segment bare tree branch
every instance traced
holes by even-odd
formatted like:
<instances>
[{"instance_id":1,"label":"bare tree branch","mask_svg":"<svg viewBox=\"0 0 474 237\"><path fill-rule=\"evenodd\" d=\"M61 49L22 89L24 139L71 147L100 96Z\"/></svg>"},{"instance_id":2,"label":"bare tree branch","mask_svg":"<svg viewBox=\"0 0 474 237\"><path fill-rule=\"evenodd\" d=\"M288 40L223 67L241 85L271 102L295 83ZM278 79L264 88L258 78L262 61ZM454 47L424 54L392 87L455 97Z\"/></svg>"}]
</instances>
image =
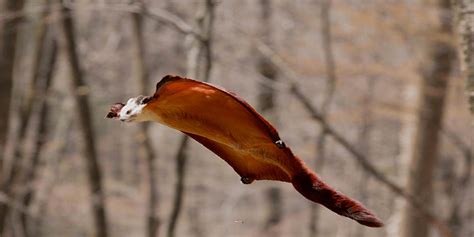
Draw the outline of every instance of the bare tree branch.
<instances>
[{"instance_id":1,"label":"bare tree branch","mask_svg":"<svg viewBox=\"0 0 474 237\"><path fill-rule=\"evenodd\" d=\"M142 13L148 18L162 22L174 27L176 30L184 34L187 34L192 35L199 39L199 40L204 41L206 37L202 35L203 34L199 32L194 30L192 26L188 24L179 17L166 10L156 8L154 9L147 9Z\"/></svg>"},{"instance_id":2,"label":"bare tree branch","mask_svg":"<svg viewBox=\"0 0 474 237\"><path fill-rule=\"evenodd\" d=\"M84 11L110 11L141 14L145 17L172 27L179 32L186 35L192 35L202 41L205 40L205 36L194 27L183 20L178 16L166 10L158 8L149 8L143 9L137 4L123 4L119 3L109 4L89 4L87 5L74 3L69 0L64 6L70 10L74 10L79 12ZM0 14L0 21L18 20L25 16L42 13L48 9L42 5L38 7L32 7L27 10L9 12L6 14ZM57 8L60 4L51 4L58 12Z\"/></svg>"},{"instance_id":3,"label":"bare tree branch","mask_svg":"<svg viewBox=\"0 0 474 237\"><path fill-rule=\"evenodd\" d=\"M192 35L202 41L206 39L202 32L196 30L196 28L182 20L180 17L170 12L163 9L157 8L148 8L150 7L143 8L138 4L90 4L86 6L82 5L77 5L73 3L69 2L66 6L71 9L74 9L78 11L84 10L105 11L111 11L126 12L140 14L146 17L173 27L176 30L186 35Z\"/></svg>"}]
</instances>

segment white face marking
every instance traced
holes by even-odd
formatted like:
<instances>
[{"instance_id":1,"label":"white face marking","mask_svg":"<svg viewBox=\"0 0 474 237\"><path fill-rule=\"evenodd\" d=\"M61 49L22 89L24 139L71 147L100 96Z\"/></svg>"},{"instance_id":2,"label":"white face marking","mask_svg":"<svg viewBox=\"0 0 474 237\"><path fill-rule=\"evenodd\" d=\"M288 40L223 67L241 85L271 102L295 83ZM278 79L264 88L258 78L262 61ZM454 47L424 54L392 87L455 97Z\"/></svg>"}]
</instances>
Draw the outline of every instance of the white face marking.
<instances>
[{"instance_id":1,"label":"white face marking","mask_svg":"<svg viewBox=\"0 0 474 237\"><path fill-rule=\"evenodd\" d=\"M118 115L118 119L122 121L128 122L137 121L142 121L145 119L141 117L143 109L146 105L141 103L141 97L135 97L137 98L132 98L128 100L126 105L121 109Z\"/></svg>"}]
</instances>

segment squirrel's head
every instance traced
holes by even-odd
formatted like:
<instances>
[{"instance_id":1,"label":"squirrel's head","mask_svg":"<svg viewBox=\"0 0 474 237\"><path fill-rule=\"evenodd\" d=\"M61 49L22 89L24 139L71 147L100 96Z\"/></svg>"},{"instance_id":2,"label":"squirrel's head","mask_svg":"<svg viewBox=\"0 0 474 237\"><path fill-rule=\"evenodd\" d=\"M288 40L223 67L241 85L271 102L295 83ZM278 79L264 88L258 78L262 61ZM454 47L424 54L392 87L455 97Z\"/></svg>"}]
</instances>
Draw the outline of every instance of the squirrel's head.
<instances>
[{"instance_id":1,"label":"squirrel's head","mask_svg":"<svg viewBox=\"0 0 474 237\"><path fill-rule=\"evenodd\" d=\"M109 112L106 117L109 118L114 118L124 122L139 122L146 121L150 120L147 115L144 109L147 104L151 99L151 97L141 96L129 99L126 104L121 103L117 103L112 106Z\"/></svg>"}]
</instances>

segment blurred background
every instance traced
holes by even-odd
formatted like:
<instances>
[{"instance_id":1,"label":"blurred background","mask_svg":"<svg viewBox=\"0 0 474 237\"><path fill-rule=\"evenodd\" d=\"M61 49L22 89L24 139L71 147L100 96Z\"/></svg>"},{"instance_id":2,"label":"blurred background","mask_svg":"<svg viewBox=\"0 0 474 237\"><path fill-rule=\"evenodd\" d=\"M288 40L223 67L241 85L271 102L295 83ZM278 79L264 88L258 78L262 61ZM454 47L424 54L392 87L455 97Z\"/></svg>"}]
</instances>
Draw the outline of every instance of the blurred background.
<instances>
[{"instance_id":1,"label":"blurred background","mask_svg":"<svg viewBox=\"0 0 474 237\"><path fill-rule=\"evenodd\" d=\"M469 111L474 111L473 18L474 3L462 0L350 1L312 0L161 0L0 0L0 236L168 236L270 236L274 237L297 236L402 236L406 237L443 236L474 236L474 187L472 181L473 118ZM342 192L362 202L385 222L385 227L377 229L367 228L308 201L286 183L261 181L248 185L241 184L239 176L222 160L196 142L184 138L181 133L155 123L145 124L125 123L104 119L110 105L141 94L152 95L157 82L167 74L175 74L213 83L236 93L250 103L274 125L287 145L328 183Z\"/></svg>"}]
</instances>

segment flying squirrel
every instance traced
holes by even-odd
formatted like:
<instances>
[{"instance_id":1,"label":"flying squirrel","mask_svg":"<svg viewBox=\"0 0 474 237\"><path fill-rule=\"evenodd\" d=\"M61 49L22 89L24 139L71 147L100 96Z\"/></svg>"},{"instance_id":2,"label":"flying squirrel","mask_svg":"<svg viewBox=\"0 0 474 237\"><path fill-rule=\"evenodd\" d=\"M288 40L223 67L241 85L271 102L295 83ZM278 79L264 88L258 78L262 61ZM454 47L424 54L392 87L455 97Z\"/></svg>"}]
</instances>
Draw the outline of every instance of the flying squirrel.
<instances>
[{"instance_id":1,"label":"flying squirrel","mask_svg":"<svg viewBox=\"0 0 474 237\"><path fill-rule=\"evenodd\" d=\"M312 171L308 168L300 158L296 157L288 146L282 141L274 127L246 102L234 94L211 84L177 76L168 75L158 82L153 96L140 96L129 99L126 104L120 103L113 104L107 117L117 119L124 122L137 122L154 121L175 129L184 133L210 150L229 164L239 175L243 184L250 184L256 180L272 180L292 183L295 189L309 200L320 204L338 214L352 219L363 225L371 227L382 227L383 223L370 211L360 203L335 190L325 183Z\"/></svg>"}]
</instances>

